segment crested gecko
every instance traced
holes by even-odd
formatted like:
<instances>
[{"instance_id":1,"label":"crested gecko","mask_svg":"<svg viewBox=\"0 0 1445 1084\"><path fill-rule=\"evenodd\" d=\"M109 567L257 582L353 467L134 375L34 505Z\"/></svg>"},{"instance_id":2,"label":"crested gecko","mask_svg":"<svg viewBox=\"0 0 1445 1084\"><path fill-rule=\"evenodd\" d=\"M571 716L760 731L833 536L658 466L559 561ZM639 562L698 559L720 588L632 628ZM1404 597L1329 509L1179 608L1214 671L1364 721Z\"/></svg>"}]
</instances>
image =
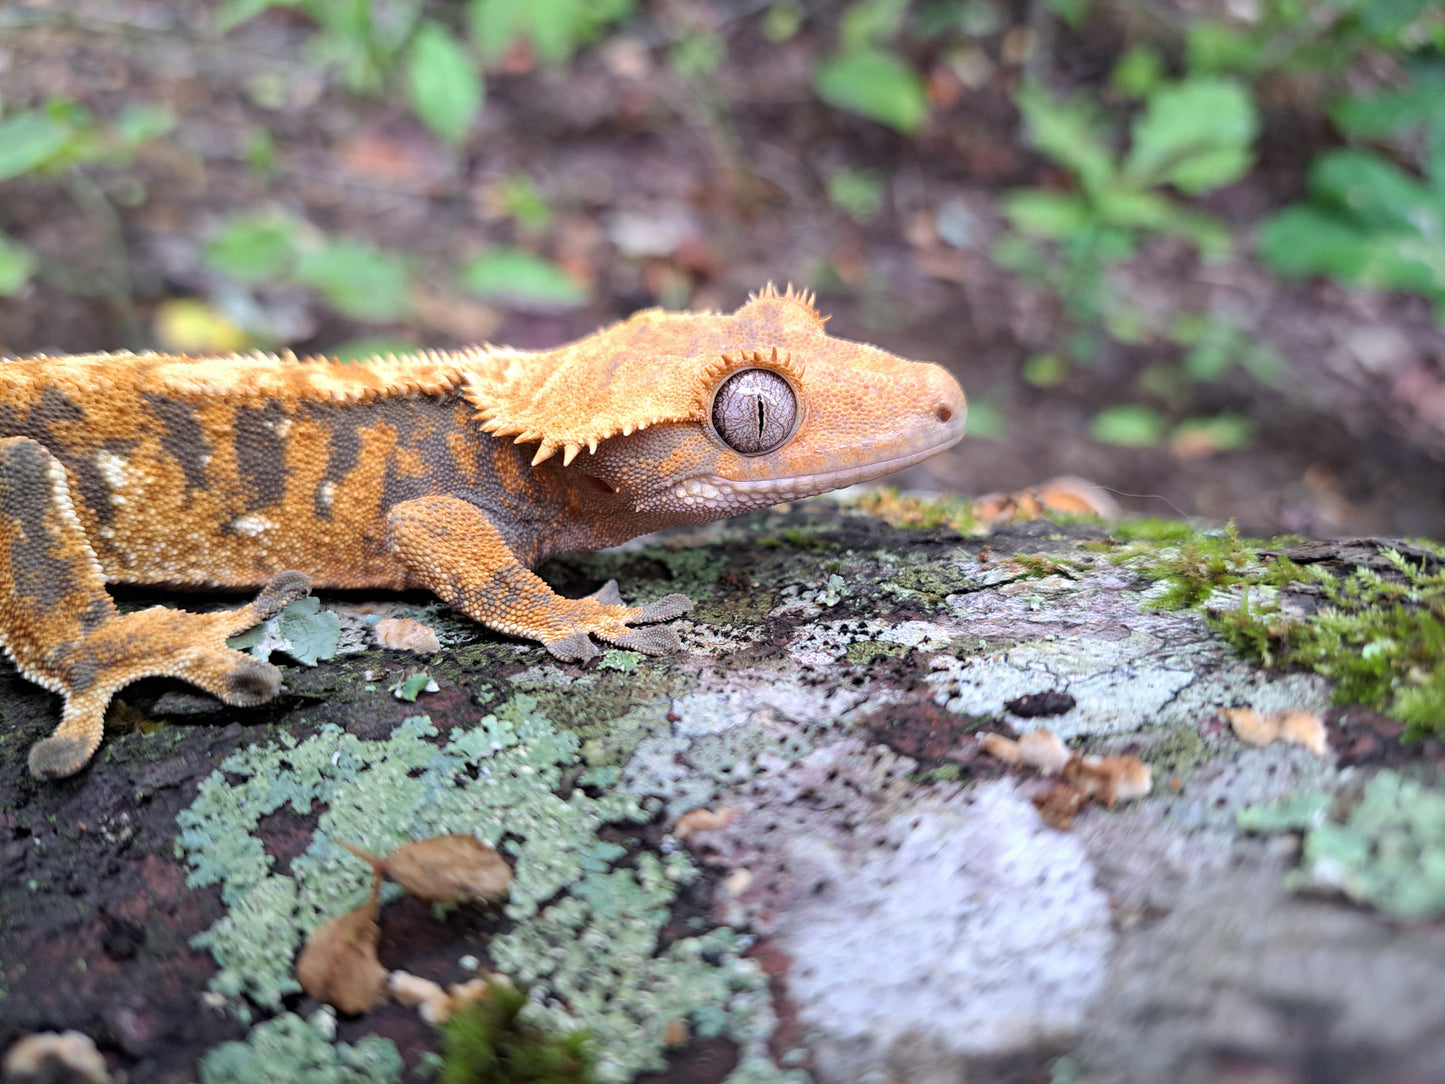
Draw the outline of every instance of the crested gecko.
<instances>
[{"instance_id":1,"label":"crested gecko","mask_svg":"<svg viewBox=\"0 0 1445 1084\"><path fill-rule=\"evenodd\" d=\"M541 642L557 659L579 663L598 654L593 638L650 655L674 651L680 641L668 622L692 608L680 593L637 607L625 605L614 581L581 600L560 597L530 570L552 553L610 546L659 528L704 522L857 483L919 462L962 438L967 405L959 384L939 365L907 361L876 347L829 336L809 294L768 286L732 314L644 311L567 346L532 352L489 346L373 358L355 363L260 354L193 357L154 353L92 354L0 361L0 640L22 675L63 696L62 718L52 735L31 746L28 766L37 777L64 777L83 768L102 740L104 713L115 692L143 676L180 677L236 706L263 703L281 688L276 667L226 646L226 639L271 616L313 587L425 588L490 629ZM121 614L105 589L112 582L194 587L263 587L249 605L217 614L157 607Z\"/></svg>"}]
</instances>

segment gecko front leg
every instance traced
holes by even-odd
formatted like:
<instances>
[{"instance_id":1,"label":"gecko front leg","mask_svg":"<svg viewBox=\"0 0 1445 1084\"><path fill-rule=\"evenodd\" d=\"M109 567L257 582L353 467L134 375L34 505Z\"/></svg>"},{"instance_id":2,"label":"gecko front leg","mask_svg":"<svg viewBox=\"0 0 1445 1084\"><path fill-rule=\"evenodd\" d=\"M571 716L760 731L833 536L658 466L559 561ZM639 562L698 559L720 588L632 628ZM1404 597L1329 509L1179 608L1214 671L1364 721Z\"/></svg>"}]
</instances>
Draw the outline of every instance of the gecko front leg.
<instances>
[{"instance_id":1,"label":"gecko front leg","mask_svg":"<svg viewBox=\"0 0 1445 1084\"><path fill-rule=\"evenodd\" d=\"M19 437L0 439L0 641L23 675L64 697L61 722L51 736L31 746L28 767L36 777L56 778L73 774L87 763L102 740L105 710L118 689L145 676L173 676L199 686L230 704L247 707L270 699L280 689L281 673L272 665L227 647L225 639L257 624L309 592L310 580L300 572L284 572L273 578L252 603L234 610L199 614L158 606L128 614L119 613L105 588L103 572L75 513L63 465L35 440Z\"/></svg>"},{"instance_id":2,"label":"gecko front leg","mask_svg":"<svg viewBox=\"0 0 1445 1084\"><path fill-rule=\"evenodd\" d=\"M402 502L392 508L387 519L392 551L430 591L475 620L497 631L542 642L554 656L566 662L586 661L599 653L591 637L652 656L679 649L677 634L671 627L656 624L681 616L693 607L690 599L677 593L636 608L623 605L614 582L584 599L564 599L519 562L496 527L481 509L456 497L428 496ZM654 626L633 629L634 623Z\"/></svg>"}]
</instances>

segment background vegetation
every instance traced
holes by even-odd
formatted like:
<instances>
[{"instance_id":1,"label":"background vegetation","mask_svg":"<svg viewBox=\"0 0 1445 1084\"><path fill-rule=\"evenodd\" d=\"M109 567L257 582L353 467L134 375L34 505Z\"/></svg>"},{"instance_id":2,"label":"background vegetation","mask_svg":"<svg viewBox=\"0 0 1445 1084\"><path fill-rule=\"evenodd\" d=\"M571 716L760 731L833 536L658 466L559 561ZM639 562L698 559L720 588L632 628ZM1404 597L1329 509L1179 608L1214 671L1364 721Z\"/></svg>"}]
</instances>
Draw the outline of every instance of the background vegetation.
<instances>
[{"instance_id":1,"label":"background vegetation","mask_svg":"<svg viewBox=\"0 0 1445 1084\"><path fill-rule=\"evenodd\" d=\"M0 6L0 351L297 349L353 354L482 339L548 345L644 305L729 308L770 278L818 287L837 331L952 365L971 394L973 442L910 482L963 492L1015 487L1066 471L1256 529L1445 531L1445 10L1431 0L1254 0L1250 3L1074 0L854 0L850 3L675 0L271 0L123 5L95 2Z\"/></svg>"}]
</instances>

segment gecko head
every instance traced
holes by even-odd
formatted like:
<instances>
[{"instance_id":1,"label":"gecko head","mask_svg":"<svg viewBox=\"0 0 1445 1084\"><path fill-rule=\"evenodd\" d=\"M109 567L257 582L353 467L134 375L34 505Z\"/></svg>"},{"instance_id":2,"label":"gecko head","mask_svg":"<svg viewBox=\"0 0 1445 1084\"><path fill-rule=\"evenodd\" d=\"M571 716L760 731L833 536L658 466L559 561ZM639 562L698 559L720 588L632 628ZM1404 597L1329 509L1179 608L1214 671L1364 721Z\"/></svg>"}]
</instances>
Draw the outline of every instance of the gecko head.
<instances>
[{"instance_id":1,"label":"gecko head","mask_svg":"<svg viewBox=\"0 0 1445 1084\"><path fill-rule=\"evenodd\" d=\"M643 410L631 426L605 437L566 471L580 472L592 488L662 522L702 522L859 483L911 466L959 442L964 432L966 401L958 382L939 365L908 361L876 347L829 336L808 295L769 288L731 315L645 313L617 327L632 330L627 351L650 355L648 370L630 374L630 396ZM672 410L654 421L661 384L673 398ZM684 377L690 382L685 396L671 389Z\"/></svg>"}]
</instances>

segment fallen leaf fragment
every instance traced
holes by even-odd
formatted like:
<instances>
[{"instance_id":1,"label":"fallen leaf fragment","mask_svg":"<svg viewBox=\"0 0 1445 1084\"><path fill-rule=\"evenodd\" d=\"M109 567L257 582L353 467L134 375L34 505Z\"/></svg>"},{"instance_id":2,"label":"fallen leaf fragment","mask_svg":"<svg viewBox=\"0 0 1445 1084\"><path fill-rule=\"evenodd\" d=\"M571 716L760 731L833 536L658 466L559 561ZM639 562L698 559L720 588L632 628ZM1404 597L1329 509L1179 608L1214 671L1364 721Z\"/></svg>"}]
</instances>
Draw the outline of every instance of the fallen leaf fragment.
<instances>
[{"instance_id":1,"label":"fallen leaf fragment","mask_svg":"<svg viewBox=\"0 0 1445 1084\"><path fill-rule=\"evenodd\" d=\"M380 874L373 878L371 895L367 903L323 924L312 932L296 964L297 979L308 994L342 1012L356 1014L368 1011L383 999L388 973L380 964L377 954L380 931L377 921Z\"/></svg>"},{"instance_id":2,"label":"fallen leaf fragment","mask_svg":"<svg viewBox=\"0 0 1445 1084\"><path fill-rule=\"evenodd\" d=\"M62 1032L41 1032L28 1035L15 1042L6 1053L0 1071L6 1081L14 1079L17 1083L25 1078L50 1079L77 1079L99 1084L109 1084L111 1079L104 1059L89 1036L76 1030Z\"/></svg>"},{"instance_id":3,"label":"fallen leaf fragment","mask_svg":"<svg viewBox=\"0 0 1445 1084\"><path fill-rule=\"evenodd\" d=\"M513 878L512 870L494 848L470 835L448 834L405 843L383 858L345 841L336 842L372 866L378 874L399 884L411 894L426 902L492 901L506 895Z\"/></svg>"},{"instance_id":4,"label":"fallen leaf fragment","mask_svg":"<svg viewBox=\"0 0 1445 1084\"><path fill-rule=\"evenodd\" d=\"M414 652L424 654L436 652L441 647L435 630L411 618L388 618L377 622L373 630L375 641L381 647Z\"/></svg>"},{"instance_id":5,"label":"fallen leaf fragment","mask_svg":"<svg viewBox=\"0 0 1445 1084\"><path fill-rule=\"evenodd\" d=\"M1003 735L995 733L984 733L980 738L980 742L983 752L1010 765L1016 765L1021 763L1022 757L1020 743Z\"/></svg>"},{"instance_id":6,"label":"fallen leaf fragment","mask_svg":"<svg viewBox=\"0 0 1445 1084\"><path fill-rule=\"evenodd\" d=\"M1119 505L1110 494L1097 484L1075 476L1060 476L1013 493L990 493L976 499L971 508L975 518L990 524L1032 520L1048 512L1076 515L1095 515L1105 518L1117 518L1120 513Z\"/></svg>"},{"instance_id":7,"label":"fallen leaf fragment","mask_svg":"<svg viewBox=\"0 0 1445 1084\"><path fill-rule=\"evenodd\" d=\"M712 830L724 827L736 817L736 810L725 809L716 811L701 807L690 810L679 817L671 834L678 840L686 839L693 832Z\"/></svg>"},{"instance_id":8,"label":"fallen leaf fragment","mask_svg":"<svg viewBox=\"0 0 1445 1084\"><path fill-rule=\"evenodd\" d=\"M1048 730L1039 729L1024 733L1018 741L1020 760L1025 766L1032 767L1045 774L1053 774L1063 770L1074 754L1062 740Z\"/></svg>"},{"instance_id":9,"label":"fallen leaf fragment","mask_svg":"<svg viewBox=\"0 0 1445 1084\"><path fill-rule=\"evenodd\" d=\"M416 1008L424 1021L435 1026L441 1026L457 1011L466 1005L492 996L494 990L501 985L511 989L511 984L504 976L496 975L475 978L444 989L436 982L399 970L391 973L387 985L393 997L404 1006Z\"/></svg>"},{"instance_id":10,"label":"fallen leaf fragment","mask_svg":"<svg viewBox=\"0 0 1445 1084\"><path fill-rule=\"evenodd\" d=\"M1073 824L1073 818L1088 800L1083 793L1066 783L1057 783L1042 793L1034 797L1033 801L1045 823L1060 831L1071 831Z\"/></svg>"},{"instance_id":11,"label":"fallen leaf fragment","mask_svg":"<svg viewBox=\"0 0 1445 1084\"><path fill-rule=\"evenodd\" d=\"M1250 707L1223 709L1220 713L1230 725L1237 737L1245 743L1257 746L1266 746L1280 740L1303 746L1318 756L1324 756L1329 750L1323 721L1317 713L1304 709L1292 709L1261 714Z\"/></svg>"},{"instance_id":12,"label":"fallen leaf fragment","mask_svg":"<svg viewBox=\"0 0 1445 1084\"><path fill-rule=\"evenodd\" d=\"M1133 800L1147 795L1152 788L1152 770L1135 755L1118 756L1074 756L1063 768L1063 779L1086 797L1097 798L1110 809L1119 801Z\"/></svg>"},{"instance_id":13,"label":"fallen leaf fragment","mask_svg":"<svg viewBox=\"0 0 1445 1084\"><path fill-rule=\"evenodd\" d=\"M1061 775L1062 781L1033 799L1044 820L1052 826L1065 831L1071 827L1073 817L1089 799L1097 800L1109 808L1121 801L1131 801L1145 796L1152 790L1152 769L1135 755L1091 756L1073 752L1057 736L1046 730L1039 729L1025 734L1017 741L995 733L982 734L980 744L984 752L1008 764L1028 767L1046 775Z\"/></svg>"},{"instance_id":14,"label":"fallen leaf fragment","mask_svg":"<svg viewBox=\"0 0 1445 1084\"><path fill-rule=\"evenodd\" d=\"M984 752L1011 765L1021 765L1033 768L1045 774L1054 774L1062 770L1074 754L1059 738L1050 731L1040 729L1024 733L1017 741L995 733L987 733L981 736L981 744Z\"/></svg>"},{"instance_id":15,"label":"fallen leaf fragment","mask_svg":"<svg viewBox=\"0 0 1445 1084\"><path fill-rule=\"evenodd\" d=\"M403 1006L414 1008L427 1002L440 1001L447 996L445 989L439 984L431 980L401 970L391 971L386 985L392 997Z\"/></svg>"}]
</instances>

